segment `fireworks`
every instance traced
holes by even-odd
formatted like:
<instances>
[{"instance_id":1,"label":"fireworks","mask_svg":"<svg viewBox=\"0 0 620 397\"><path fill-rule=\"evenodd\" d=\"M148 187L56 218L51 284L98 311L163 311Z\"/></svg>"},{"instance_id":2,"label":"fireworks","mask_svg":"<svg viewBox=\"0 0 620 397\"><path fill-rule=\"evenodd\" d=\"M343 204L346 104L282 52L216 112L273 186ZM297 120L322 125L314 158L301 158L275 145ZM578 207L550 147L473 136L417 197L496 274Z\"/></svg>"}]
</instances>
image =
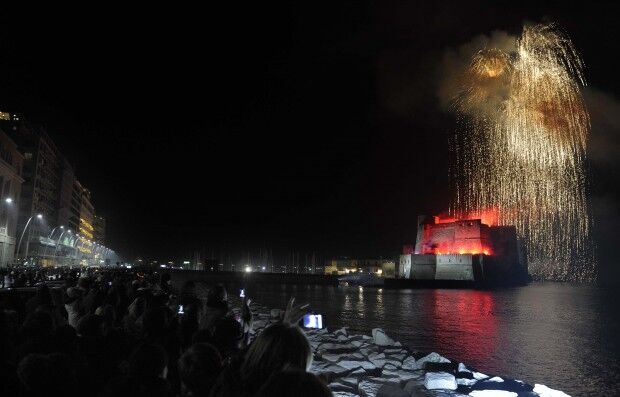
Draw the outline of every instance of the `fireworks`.
<instances>
[{"instance_id":1,"label":"fireworks","mask_svg":"<svg viewBox=\"0 0 620 397\"><path fill-rule=\"evenodd\" d=\"M589 119L580 90L580 85L585 84L582 74L583 64L570 40L552 24L525 27L512 52L490 49L481 50L473 57L460 94L455 102L462 128L452 139L452 147L455 158L451 172L457 192L451 211L455 214L482 212L491 209L497 211L497 223L501 225L515 225L527 252L530 273L541 277L568 280L590 280L594 275L589 236L590 223L586 204L584 167L586 143L589 131Z\"/></svg>"}]
</instances>

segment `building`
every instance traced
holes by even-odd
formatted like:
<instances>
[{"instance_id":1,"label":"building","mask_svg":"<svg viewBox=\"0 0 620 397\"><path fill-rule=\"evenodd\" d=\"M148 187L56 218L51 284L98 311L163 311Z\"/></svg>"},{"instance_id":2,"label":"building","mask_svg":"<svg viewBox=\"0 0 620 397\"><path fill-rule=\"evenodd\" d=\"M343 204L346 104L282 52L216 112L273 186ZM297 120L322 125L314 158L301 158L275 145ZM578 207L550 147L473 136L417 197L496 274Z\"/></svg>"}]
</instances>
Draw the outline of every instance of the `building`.
<instances>
[{"instance_id":1,"label":"building","mask_svg":"<svg viewBox=\"0 0 620 397\"><path fill-rule=\"evenodd\" d=\"M377 275L383 275L384 271L389 276L394 277L395 265L395 261L384 259L362 259L340 258L326 261L324 268L324 273L330 275L344 275L354 273L373 273Z\"/></svg>"},{"instance_id":2,"label":"building","mask_svg":"<svg viewBox=\"0 0 620 397\"><path fill-rule=\"evenodd\" d=\"M517 239L515 226L499 226L486 224L480 219L464 217L461 219L421 216L418 219L416 244L414 249L409 245L405 246L400 257L398 273L399 277L423 280L459 280L474 281L485 278L509 274L521 275L526 268Z\"/></svg>"},{"instance_id":3,"label":"building","mask_svg":"<svg viewBox=\"0 0 620 397\"><path fill-rule=\"evenodd\" d=\"M94 226L93 227L94 219L94 208L91 201L91 195L90 191L82 186L79 181L75 180L75 191L79 194L80 199L79 222L79 234L82 238L77 246L79 251L81 254L80 262L84 262L82 258L90 256L93 252Z\"/></svg>"},{"instance_id":4,"label":"building","mask_svg":"<svg viewBox=\"0 0 620 397\"><path fill-rule=\"evenodd\" d=\"M19 209L17 219L17 230L26 232L15 256L20 259L32 258L45 265L85 263L83 258L93 254L94 224L94 210L91 199L91 193L77 180L74 169L70 163L62 154L44 128L29 123L18 115L0 112L0 126L16 144L18 149L23 155L23 162L21 174L23 180L19 202Z\"/></svg>"},{"instance_id":5,"label":"building","mask_svg":"<svg viewBox=\"0 0 620 397\"><path fill-rule=\"evenodd\" d=\"M94 228L94 241L98 243L98 244L105 245L106 219L103 217L95 214L93 226Z\"/></svg>"},{"instance_id":6,"label":"building","mask_svg":"<svg viewBox=\"0 0 620 397\"><path fill-rule=\"evenodd\" d=\"M19 202L23 180L21 176L23 161L23 155L17 150L17 145L7 134L0 130L0 267L5 267L13 262L15 248L18 236L17 222L18 214ZM11 116L5 113L0 112L0 119Z\"/></svg>"},{"instance_id":7,"label":"building","mask_svg":"<svg viewBox=\"0 0 620 397\"><path fill-rule=\"evenodd\" d=\"M63 163L60 190L58 216L57 224L62 225L72 231L79 231L80 207L81 203L80 194L75 191L75 187L76 179L73 167L69 163L65 158Z\"/></svg>"}]
</instances>

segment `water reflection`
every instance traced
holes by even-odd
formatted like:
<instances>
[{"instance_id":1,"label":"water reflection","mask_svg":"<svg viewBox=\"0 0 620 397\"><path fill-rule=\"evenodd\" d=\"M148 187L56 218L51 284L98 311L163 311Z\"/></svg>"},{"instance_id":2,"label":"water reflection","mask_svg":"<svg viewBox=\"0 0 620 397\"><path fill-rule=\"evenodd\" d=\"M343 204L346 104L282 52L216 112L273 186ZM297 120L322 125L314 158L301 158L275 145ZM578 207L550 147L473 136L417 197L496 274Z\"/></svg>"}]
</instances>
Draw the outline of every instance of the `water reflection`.
<instances>
[{"instance_id":1,"label":"water reflection","mask_svg":"<svg viewBox=\"0 0 620 397\"><path fill-rule=\"evenodd\" d=\"M620 301L620 291L599 289L589 286L548 283L536 283L527 287L487 291L465 290L392 290L369 288L320 286L308 289L287 285L263 285L252 288L253 299L264 305L283 308L289 296L295 296L297 303L310 303L313 310L324 315L327 327L348 327L352 333L370 333L372 328L382 327L392 336L413 350L439 352L489 374L498 374L557 387L572 395L592 395L594 389L606 395L620 395L620 315L615 303Z\"/></svg>"}]
</instances>

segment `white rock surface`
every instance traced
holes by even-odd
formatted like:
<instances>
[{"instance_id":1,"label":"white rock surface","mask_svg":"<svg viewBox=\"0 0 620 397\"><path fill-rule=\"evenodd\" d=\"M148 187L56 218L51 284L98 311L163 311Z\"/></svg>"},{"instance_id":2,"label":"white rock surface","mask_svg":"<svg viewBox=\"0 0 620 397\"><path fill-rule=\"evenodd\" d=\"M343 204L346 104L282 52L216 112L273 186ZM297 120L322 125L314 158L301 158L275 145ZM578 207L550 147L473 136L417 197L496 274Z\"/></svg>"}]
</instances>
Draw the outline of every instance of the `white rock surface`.
<instances>
[{"instance_id":1,"label":"white rock surface","mask_svg":"<svg viewBox=\"0 0 620 397\"><path fill-rule=\"evenodd\" d=\"M471 371L467 369L467 368L463 363L459 363L458 368L458 372L467 372L471 373Z\"/></svg>"},{"instance_id":2,"label":"white rock surface","mask_svg":"<svg viewBox=\"0 0 620 397\"><path fill-rule=\"evenodd\" d=\"M418 368L416 364L416 361L414 357L413 356L409 356L403 361L402 366L403 369L409 369L413 370Z\"/></svg>"},{"instance_id":3,"label":"white rock surface","mask_svg":"<svg viewBox=\"0 0 620 397\"><path fill-rule=\"evenodd\" d=\"M496 376L492 378L482 373L470 370L461 362L457 371L471 373L474 379L456 378L451 373L429 372L424 370L426 363L450 363L450 360L434 352L416 360L409 350L388 336L384 330L377 328L372 331L372 336L364 335L351 335L345 327L330 332L328 329L304 330L316 357L309 372L322 375L329 383L334 397L353 397L357 396L388 397L422 396L445 397L464 397L455 391L459 385L463 393L480 380L486 379L487 382L504 382L503 378ZM276 322L282 312L252 303L251 308L255 318L253 337L261 332L264 328ZM517 393L500 390L476 390L469 393L470 397L516 397ZM534 392L526 394L533 396L537 393L541 397L568 397L566 393L536 384Z\"/></svg>"},{"instance_id":4,"label":"white rock surface","mask_svg":"<svg viewBox=\"0 0 620 397\"><path fill-rule=\"evenodd\" d=\"M360 368L360 367L366 370L373 370L377 367L373 363L366 361L357 361L347 360L343 360L339 362L338 361L338 365L345 368L350 369Z\"/></svg>"},{"instance_id":5,"label":"white rock surface","mask_svg":"<svg viewBox=\"0 0 620 397\"><path fill-rule=\"evenodd\" d=\"M447 390L456 390L458 386L454 375L444 372L427 372L425 375L425 379L424 384L427 389L432 390L442 389Z\"/></svg>"},{"instance_id":6,"label":"white rock surface","mask_svg":"<svg viewBox=\"0 0 620 397\"><path fill-rule=\"evenodd\" d=\"M424 369L425 365L428 362L439 363L450 363L450 360L438 354L438 353L433 352L427 355L428 356L423 357L416 361L416 365L418 369Z\"/></svg>"},{"instance_id":7,"label":"white rock surface","mask_svg":"<svg viewBox=\"0 0 620 397\"><path fill-rule=\"evenodd\" d=\"M376 397L376 395L378 391L383 385L382 383L378 383L367 380L364 380L359 383L358 387L358 391L361 397Z\"/></svg>"},{"instance_id":8,"label":"white rock surface","mask_svg":"<svg viewBox=\"0 0 620 397\"><path fill-rule=\"evenodd\" d=\"M470 386L474 385L477 381L476 379L458 378L457 379L457 384L459 385Z\"/></svg>"},{"instance_id":9,"label":"white rock surface","mask_svg":"<svg viewBox=\"0 0 620 397\"><path fill-rule=\"evenodd\" d=\"M488 376L482 373L478 372L473 372L472 374L474 378L474 379L479 380L485 379L489 377Z\"/></svg>"},{"instance_id":10,"label":"white rock surface","mask_svg":"<svg viewBox=\"0 0 620 397\"><path fill-rule=\"evenodd\" d=\"M382 372L382 376L387 377L395 377L399 379L404 382L414 379L421 379L424 375L419 371L410 371L395 369L397 370L388 370L384 369Z\"/></svg>"},{"instance_id":11,"label":"white rock surface","mask_svg":"<svg viewBox=\"0 0 620 397\"><path fill-rule=\"evenodd\" d=\"M476 390L469 393L469 396L474 397L518 397L518 394L514 392L507 391L501 390Z\"/></svg>"},{"instance_id":12,"label":"white rock surface","mask_svg":"<svg viewBox=\"0 0 620 397\"><path fill-rule=\"evenodd\" d=\"M395 345L395 341L388 336L387 335L383 330L379 328L376 328L372 330L372 334L373 338L375 344L379 346L391 346Z\"/></svg>"},{"instance_id":13,"label":"white rock surface","mask_svg":"<svg viewBox=\"0 0 620 397\"><path fill-rule=\"evenodd\" d=\"M570 397L569 395L561 391L555 390L541 384L535 384L535 386L533 390L534 392L539 394L540 397Z\"/></svg>"}]
</instances>

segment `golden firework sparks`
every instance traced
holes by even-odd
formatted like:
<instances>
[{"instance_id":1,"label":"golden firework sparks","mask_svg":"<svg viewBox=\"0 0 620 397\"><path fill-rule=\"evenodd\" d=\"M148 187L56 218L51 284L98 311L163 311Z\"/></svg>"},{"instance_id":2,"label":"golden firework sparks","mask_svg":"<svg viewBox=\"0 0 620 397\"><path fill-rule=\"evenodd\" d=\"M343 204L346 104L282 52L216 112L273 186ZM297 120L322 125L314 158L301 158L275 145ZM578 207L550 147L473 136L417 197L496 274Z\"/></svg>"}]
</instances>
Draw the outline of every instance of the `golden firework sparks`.
<instances>
[{"instance_id":1,"label":"golden firework sparks","mask_svg":"<svg viewBox=\"0 0 620 397\"><path fill-rule=\"evenodd\" d=\"M498 212L498 225L516 225L520 239L526 247L530 272L540 277L562 279L588 280L594 278L594 268L589 241L590 221L587 213L584 166L586 143L590 127L589 118L579 87L585 83L582 73L583 65L571 41L552 24L525 26L514 53L509 54L497 49L482 50L475 55L464 79L463 89L456 103L460 124L464 127L452 138L452 149L455 156L452 173L457 193L451 210L456 214L494 209Z\"/></svg>"}]
</instances>

